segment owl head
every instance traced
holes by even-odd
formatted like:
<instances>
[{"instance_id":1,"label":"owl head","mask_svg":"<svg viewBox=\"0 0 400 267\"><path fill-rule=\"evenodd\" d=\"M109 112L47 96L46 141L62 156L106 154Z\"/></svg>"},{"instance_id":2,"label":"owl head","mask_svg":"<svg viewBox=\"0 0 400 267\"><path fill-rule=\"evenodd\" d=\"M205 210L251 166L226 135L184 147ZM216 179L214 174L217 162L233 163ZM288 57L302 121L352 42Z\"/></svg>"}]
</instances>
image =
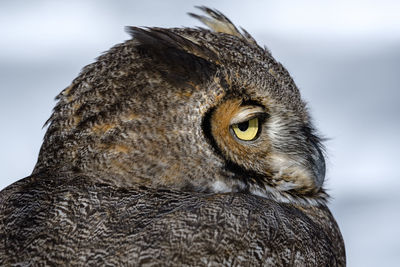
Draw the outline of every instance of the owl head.
<instances>
[{"instance_id":1,"label":"owl head","mask_svg":"<svg viewBox=\"0 0 400 267\"><path fill-rule=\"evenodd\" d=\"M74 81L57 96L58 103L48 121L49 125L34 172L67 172L81 173L92 179L125 187L139 185L205 192L247 192L280 201L312 204L324 202L327 196L322 187L325 174L325 163L320 140L316 134L306 107L294 82L282 65L274 59L269 51L259 46L245 30L239 31L222 13L205 7L200 7L208 16L191 15L206 24L211 30L200 28L148 28L126 27L132 39L115 46L98 58L96 62L85 67Z\"/></svg>"}]
</instances>

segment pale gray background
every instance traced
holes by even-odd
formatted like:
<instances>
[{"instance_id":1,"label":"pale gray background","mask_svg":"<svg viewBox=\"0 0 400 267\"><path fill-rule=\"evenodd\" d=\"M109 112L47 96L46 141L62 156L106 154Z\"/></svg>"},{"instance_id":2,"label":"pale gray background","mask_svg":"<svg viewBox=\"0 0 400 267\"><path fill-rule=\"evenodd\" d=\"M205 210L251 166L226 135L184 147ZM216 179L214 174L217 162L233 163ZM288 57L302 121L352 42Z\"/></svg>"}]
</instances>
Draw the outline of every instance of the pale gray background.
<instances>
[{"instance_id":1,"label":"pale gray background","mask_svg":"<svg viewBox=\"0 0 400 267\"><path fill-rule=\"evenodd\" d=\"M317 126L324 135L331 139L326 143L329 155L328 163L327 186L333 197L330 206L338 221L345 239L349 266L399 266L400 258L400 199L399 195L400 177L396 169L399 164L400 108L398 104L400 97L400 1L321 1L317 0L299 1L92 1L10 1L0 1L0 189L13 182L30 174L34 166L45 130L42 126L49 116L54 105L54 97L76 77L82 67L92 62L98 55L112 46L129 38L124 29L125 25L170 27L181 26L200 26L198 22L187 16L185 12L196 12L193 5L206 5L223 11L230 19L250 32L261 45L267 45L275 57L287 67L308 102Z\"/></svg>"}]
</instances>

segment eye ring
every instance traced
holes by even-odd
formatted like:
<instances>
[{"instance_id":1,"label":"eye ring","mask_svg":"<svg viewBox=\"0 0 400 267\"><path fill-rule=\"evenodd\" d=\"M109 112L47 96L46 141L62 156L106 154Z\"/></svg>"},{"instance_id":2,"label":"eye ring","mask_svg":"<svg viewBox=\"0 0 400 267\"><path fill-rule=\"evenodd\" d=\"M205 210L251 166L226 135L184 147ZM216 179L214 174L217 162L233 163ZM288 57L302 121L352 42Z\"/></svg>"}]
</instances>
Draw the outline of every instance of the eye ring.
<instances>
[{"instance_id":1,"label":"eye ring","mask_svg":"<svg viewBox=\"0 0 400 267\"><path fill-rule=\"evenodd\" d=\"M234 124L231 125L231 128L234 134L239 140L246 141L251 141L255 140L258 136L259 132L259 119L257 116L246 121Z\"/></svg>"}]
</instances>

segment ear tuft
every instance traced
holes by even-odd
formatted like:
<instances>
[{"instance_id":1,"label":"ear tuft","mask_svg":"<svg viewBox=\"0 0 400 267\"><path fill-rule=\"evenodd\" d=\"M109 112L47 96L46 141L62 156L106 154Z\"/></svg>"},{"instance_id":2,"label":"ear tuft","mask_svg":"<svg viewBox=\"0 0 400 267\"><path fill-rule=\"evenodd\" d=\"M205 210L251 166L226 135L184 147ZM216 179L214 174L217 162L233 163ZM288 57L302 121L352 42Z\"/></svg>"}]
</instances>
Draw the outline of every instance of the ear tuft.
<instances>
[{"instance_id":1,"label":"ear tuft","mask_svg":"<svg viewBox=\"0 0 400 267\"><path fill-rule=\"evenodd\" d=\"M204 59L211 62L217 62L218 57L213 51L205 47L195 43L183 37L169 29L161 28L148 28L130 27L126 27L126 31L136 40L143 46L151 47L154 49L165 49L172 48L184 51L191 54Z\"/></svg>"},{"instance_id":2,"label":"ear tuft","mask_svg":"<svg viewBox=\"0 0 400 267\"><path fill-rule=\"evenodd\" d=\"M257 45L255 39L246 31L242 27L241 29L243 33L241 33L233 23L223 14L217 10L214 10L204 6L199 6L195 7L201 10L206 13L210 17L195 14L193 13L187 13L191 16L199 20L208 27L216 32L224 33L232 35L238 37L244 41L253 45Z\"/></svg>"},{"instance_id":3,"label":"ear tuft","mask_svg":"<svg viewBox=\"0 0 400 267\"><path fill-rule=\"evenodd\" d=\"M152 60L150 68L157 69L168 79L175 82L187 80L200 79L205 77L209 77L210 73L215 71L215 66L218 57L214 52L204 46L201 46L181 36L170 29L154 28L126 27L126 31L132 36L137 43L138 52L148 55Z\"/></svg>"}]
</instances>

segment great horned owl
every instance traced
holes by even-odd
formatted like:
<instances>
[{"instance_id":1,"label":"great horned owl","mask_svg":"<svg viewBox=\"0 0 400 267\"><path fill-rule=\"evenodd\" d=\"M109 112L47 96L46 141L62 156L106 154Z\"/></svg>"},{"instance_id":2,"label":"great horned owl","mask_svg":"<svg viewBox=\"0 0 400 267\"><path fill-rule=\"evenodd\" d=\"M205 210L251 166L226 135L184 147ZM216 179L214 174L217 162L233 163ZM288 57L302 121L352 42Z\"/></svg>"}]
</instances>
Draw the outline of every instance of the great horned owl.
<instances>
[{"instance_id":1,"label":"great horned owl","mask_svg":"<svg viewBox=\"0 0 400 267\"><path fill-rule=\"evenodd\" d=\"M288 72L244 30L240 31L220 12L202 7L207 16L191 15L206 24L211 30L200 28L126 28L133 38L112 48L94 63L86 66L72 84L57 96L58 102L51 117L38 160L32 175L13 184L2 191L0 197L0 265L124 265L222 265L345 266L345 251L340 231L326 204L328 196L323 189L325 166L321 143L311 123L305 104Z\"/></svg>"}]
</instances>

